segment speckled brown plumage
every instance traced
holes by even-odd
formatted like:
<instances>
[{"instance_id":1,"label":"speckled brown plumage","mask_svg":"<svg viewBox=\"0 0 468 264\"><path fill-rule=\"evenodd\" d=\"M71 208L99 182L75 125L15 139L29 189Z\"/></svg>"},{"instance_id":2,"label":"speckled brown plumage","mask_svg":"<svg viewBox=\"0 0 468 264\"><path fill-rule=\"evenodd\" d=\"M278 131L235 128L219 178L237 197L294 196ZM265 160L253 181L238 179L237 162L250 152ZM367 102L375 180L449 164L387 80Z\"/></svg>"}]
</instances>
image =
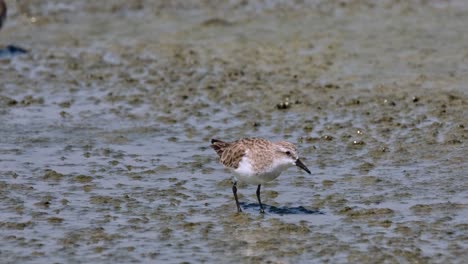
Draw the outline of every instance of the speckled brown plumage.
<instances>
[{"instance_id":1,"label":"speckled brown plumage","mask_svg":"<svg viewBox=\"0 0 468 264\"><path fill-rule=\"evenodd\" d=\"M274 158L277 156L274 150L273 144L280 145L288 148L297 149L294 145L288 142L282 141L273 143L263 138L245 138L230 142L224 142L213 138L211 147L216 151L220 159L220 162L225 166L232 169L237 169L242 158L242 157L246 156L250 159L256 161L252 164L254 171L261 171L271 164ZM251 155L252 151L255 155Z\"/></svg>"},{"instance_id":2,"label":"speckled brown plumage","mask_svg":"<svg viewBox=\"0 0 468 264\"><path fill-rule=\"evenodd\" d=\"M253 139L242 139L232 142L224 142L220 140L212 139L211 143L211 147L215 150L219 157L221 163L226 167L234 169L238 168L240 162L242 158L246 153L246 144L236 144L239 143L245 143Z\"/></svg>"}]
</instances>

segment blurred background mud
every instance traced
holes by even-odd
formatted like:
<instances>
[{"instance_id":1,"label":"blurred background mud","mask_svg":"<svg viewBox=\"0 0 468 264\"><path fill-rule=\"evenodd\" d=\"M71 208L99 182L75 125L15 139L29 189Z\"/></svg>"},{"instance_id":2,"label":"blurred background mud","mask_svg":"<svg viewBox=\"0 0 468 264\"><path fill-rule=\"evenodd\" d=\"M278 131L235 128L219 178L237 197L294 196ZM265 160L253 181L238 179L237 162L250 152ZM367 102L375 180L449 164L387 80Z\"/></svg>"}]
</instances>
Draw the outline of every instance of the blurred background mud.
<instances>
[{"instance_id":1,"label":"blurred background mud","mask_svg":"<svg viewBox=\"0 0 468 264\"><path fill-rule=\"evenodd\" d=\"M7 1L9 16L0 33L0 46L16 45L29 51L23 55L5 54L0 60L0 254L3 263L110 263L148 262L299 263L323 262L340 263L461 263L467 259L468 199L468 126L468 4L464 1L318 1L245 0L221 1L89 1ZM240 185L239 192L245 214L237 214L229 182L230 173L217 164L215 152L208 148L210 137L230 140L250 136L295 142L312 176L293 168L263 188L267 214L259 215L254 186Z\"/></svg>"}]
</instances>

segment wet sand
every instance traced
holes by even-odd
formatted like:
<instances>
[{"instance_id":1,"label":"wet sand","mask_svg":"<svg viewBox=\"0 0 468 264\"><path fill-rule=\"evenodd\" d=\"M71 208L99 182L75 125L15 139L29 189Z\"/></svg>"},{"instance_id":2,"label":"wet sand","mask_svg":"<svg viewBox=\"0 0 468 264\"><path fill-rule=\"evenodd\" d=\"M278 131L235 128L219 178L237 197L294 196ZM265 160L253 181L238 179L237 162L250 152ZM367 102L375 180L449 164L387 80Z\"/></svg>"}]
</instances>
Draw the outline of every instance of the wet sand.
<instances>
[{"instance_id":1,"label":"wet sand","mask_svg":"<svg viewBox=\"0 0 468 264\"><path fill-rule=\"evenodd\" d=\"M0 58L0 257L3 263L127 263L131 262L204 263L463 263L468 257L468 178L468 121L468 44L468 5L461 1L429 1L405 3L398 1L306 1L300 5L285 1L233 1L228 3L173 1L92 1L24 1L18 6L9 0L9 16L0 33L0 45L18 45L30 51L26 54ZM254 186L239 185L238 194L245 213L237 214L229 179L231 174L220 166L208 141L213 137L230 140L250 136L295 142L312 176L292 167L261 191L267 214L259 214Z\"/></svg>"}]
</instances>

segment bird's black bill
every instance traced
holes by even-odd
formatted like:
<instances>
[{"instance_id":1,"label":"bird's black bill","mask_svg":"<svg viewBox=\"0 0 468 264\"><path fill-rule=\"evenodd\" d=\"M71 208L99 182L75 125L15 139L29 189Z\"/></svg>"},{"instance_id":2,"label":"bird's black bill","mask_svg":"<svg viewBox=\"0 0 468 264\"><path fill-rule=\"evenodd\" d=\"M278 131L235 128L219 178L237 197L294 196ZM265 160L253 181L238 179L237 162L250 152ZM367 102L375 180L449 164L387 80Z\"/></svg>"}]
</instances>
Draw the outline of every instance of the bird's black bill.
<instances>
[{"instance_id":1,"label":"bird's black bill","mask_svg":"<svg viewBox=\"0 0 468 264\"><path fill-rule=\"evenodd\" d=\"M295 165L299 167L308 173L311 174L310 170L304 165L300 159L297 159L295 163Z\"/></svg>"}]
</instances>

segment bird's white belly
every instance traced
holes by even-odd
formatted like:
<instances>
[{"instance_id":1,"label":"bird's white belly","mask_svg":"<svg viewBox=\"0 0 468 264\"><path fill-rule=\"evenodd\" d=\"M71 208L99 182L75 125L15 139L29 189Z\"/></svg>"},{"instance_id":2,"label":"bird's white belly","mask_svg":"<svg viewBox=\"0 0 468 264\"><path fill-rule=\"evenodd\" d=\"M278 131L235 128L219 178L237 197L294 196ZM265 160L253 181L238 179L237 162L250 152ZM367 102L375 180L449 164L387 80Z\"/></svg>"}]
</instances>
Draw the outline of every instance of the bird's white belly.
<instances>
[{"instance_id":1,"label":"bird's white belly","mask_svg":"<svg viewBox=\"0 0 468 264\"><path fill-rule=\"evenodd\" d=\"M277 178L281 173L283 171L290 166L276 166L273 168L265 171L255 172L248 158L243 157L238 167L234 172L236 173L236 179L240 181L240 182L244 182L250 184L263 184L267 182L271 181Z\"/></svg>"},{"instance_id":2,"label":"bird's white belly","mask_svg":"<svg viewBox=\"0 0 468 264\"><path fill-rule=\"evenodd\" d=\"M263 184L267 182L269 182L279 177L280 173L265 173L261 174L257 174L249 176L243 175L238 174L236 177L240 182L245 182L245 183L258 185L259 184Z\"/></svg>"}]
</instances>

